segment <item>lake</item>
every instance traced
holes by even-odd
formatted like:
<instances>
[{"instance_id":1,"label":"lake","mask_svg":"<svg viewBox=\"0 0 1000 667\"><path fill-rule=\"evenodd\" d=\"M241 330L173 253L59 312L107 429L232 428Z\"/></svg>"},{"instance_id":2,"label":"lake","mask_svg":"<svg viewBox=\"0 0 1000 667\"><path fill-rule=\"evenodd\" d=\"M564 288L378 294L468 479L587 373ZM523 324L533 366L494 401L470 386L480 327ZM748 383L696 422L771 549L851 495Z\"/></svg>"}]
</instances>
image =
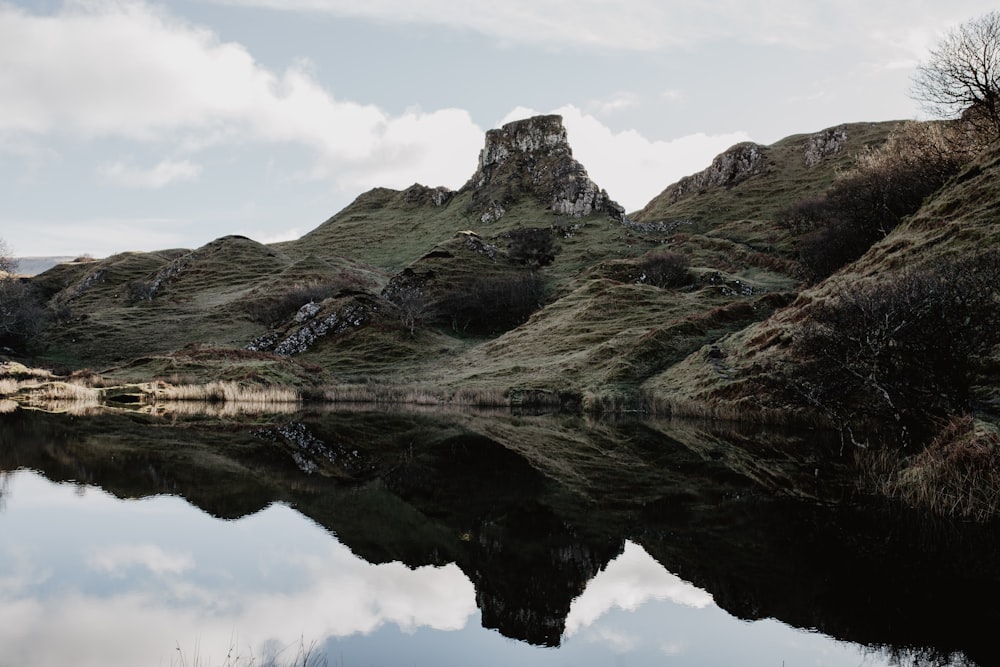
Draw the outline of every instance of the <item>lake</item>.
<instances>
[{"instance_id":1,"label":"lake","mask_svg":"<svg viewBox=\"0 0 1000 667\"><path fill-rule=\"evenodd\" d=\"M724 444L736 435L698 426L636 420L611 422L564 416L366 411L226 416L114 414L83 416L16 411L0 419L0 666L291 664L311 650L312 664L353 665L890 665L996 665L996 539L988 528L955 527L845 499L851 492L832 473L798 470L780 452L793 440L761 445L750 461ZM787 478L797 497L776 497L762 488L763 477Z\"/></svg>"}]
</instances>

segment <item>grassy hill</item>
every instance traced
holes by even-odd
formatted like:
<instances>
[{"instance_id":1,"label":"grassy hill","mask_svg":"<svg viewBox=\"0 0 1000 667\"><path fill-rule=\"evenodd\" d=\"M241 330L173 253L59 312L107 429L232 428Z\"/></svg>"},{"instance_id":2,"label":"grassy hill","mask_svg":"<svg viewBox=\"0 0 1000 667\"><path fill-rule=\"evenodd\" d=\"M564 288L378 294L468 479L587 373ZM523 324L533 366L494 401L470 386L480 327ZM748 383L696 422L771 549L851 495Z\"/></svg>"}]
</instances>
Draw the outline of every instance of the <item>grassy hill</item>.
<instances>
[{"instance_id":1,"label":"grassy hill","mask_svg":"<svg viewBox=\"0 0 1000 667\"><path fill-rule=\"evenodd\" d=\"M243 237L224 237L197 249L123 254L105 259L61 264L31 280L53 315L46 328L31 340L31 350L40 362L68 370L87 366L122 379L144 379L149 375L194 380L217 377L217 364L191 363L192 348L230 350L251 349L276 358L273 365L287 369L287 361L310 370L297 373L263 373L264 377L298 383L304 375L314 384L369 381L481 386L502 389L526 387L577 392L630 391L702 346L769 315L801 282L787 234L772 224L773 210L799 197L823 192L860 150L884 140L894 123L847 125L749 150L757 162L746 163L746 144L721 154L709 168L674 185L629 219L573 158L560 118L545 115L489 132L476 171L459 191L415 185L401 191L380 188L370 191L299 240L265 246ZM530 318L517 316L500 329L473 325L473 321L511 310L510 299L491 305L482 296L484 276L495 283L538 284ZM681 284L659 287L645 275L665 251L684 263ZM267 360L242 358L225 376L253 380ZM482 313L454 312L466 289L466 302L481 302Z\"/></svg>"},{"instance_id":2,"label":"grassy hill","mask_svg":"<svg viewBox=\"0 0 1000 667\"><path fill-rule=\"evenodd\" d=\"M845 182L869 198L886 184L859 180L888 148L910 141L901 122L847 124L761 146L745 142L723 152L703 171L680 180L629 217L574 159L559 117L543 115L488 132L477 170L458 192L416 184L404 190L374 189L298 240L270 245L231 235L194 250L176 249L59 264L27 282L48 315L24 348L28 361L64 372L90 367L108 383L158 381L177 385L223 380L243 387L284 386L312 399L541 404L597 411L633 409L747 422L819 426L839 431L846 445L892 442L916 447L859 460L859 469L887 494L913 494L913 478L956 473L942 463L1000 445L994 416L1000 403L996 302L1000 148L982 151L927 200L900 214L901 222L863 255L824 279L804 265L803 244L839 220L788 224L788 211L808 201L815 211L843 205ZM972 513L1000 508L1000 498L953 503Z\"/></svg>"}]
</instances>

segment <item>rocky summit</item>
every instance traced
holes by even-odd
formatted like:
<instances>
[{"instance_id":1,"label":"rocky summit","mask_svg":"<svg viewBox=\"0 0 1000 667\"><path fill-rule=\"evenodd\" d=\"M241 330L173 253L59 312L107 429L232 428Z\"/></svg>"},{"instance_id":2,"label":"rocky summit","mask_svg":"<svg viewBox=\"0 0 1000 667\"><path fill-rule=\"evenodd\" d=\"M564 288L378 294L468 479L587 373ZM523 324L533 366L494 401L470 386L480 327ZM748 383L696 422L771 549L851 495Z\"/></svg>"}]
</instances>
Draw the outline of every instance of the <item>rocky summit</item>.
<instances>
[{"instance_id":1,"label":"rocky summit","mask_svg":"<svg viewBox=\"0 0 1000 667\"><path fill-rule=\"evenodd\" d=\"M472 210L477 213L481 222L487 223L501 219L510 206L524 197L530 197L554 213L576 217L604 213L620 221L624 221L625 211L591 180L582 164L574 160L561 115L545 115L509 123L500 128L488 131L476 172L462 189L473 193Z\"/></svg>"}]
</instances>

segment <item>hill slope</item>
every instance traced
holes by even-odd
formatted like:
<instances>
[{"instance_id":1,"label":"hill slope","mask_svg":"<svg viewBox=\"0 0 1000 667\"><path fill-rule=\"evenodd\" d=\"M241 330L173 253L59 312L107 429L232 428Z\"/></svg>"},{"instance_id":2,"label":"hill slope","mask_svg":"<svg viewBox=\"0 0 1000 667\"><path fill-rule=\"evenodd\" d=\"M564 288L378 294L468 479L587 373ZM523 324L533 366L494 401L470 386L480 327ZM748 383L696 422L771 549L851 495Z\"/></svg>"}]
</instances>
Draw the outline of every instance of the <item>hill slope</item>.
<instances>
[{"instance_id":1,"label":"hill slope","mask_svg":"<svg viewBox=\"0 0 1000 667\"><path fill-rule=\"evenodd\" d=\"M720 155L707 170L676 183L630 219L574 158L559 116L540 116L488 131L476 171L459 191L415 185L405 190L373 189L299 240L266 246L241 237L223 237L199 249L125 254L103 260L59 265L32 280L56 317L34 342L39 359L64 368L95 367L126 379L219 377L202 348L239 351L225 377L317 384L378 378L386 382L583 392L632 392L641 385L662 386L655 378L696 350L765 317L788 301L801 285L789 233L773 224L773 212L799 197L820 195L861 149L885 140L894 123L847 125L789 138L769 147L741 144ZM670 282L658 277L666 268L674 272ZM270 364L282 371L261 371Z\"/></svg>"}]
</instances>

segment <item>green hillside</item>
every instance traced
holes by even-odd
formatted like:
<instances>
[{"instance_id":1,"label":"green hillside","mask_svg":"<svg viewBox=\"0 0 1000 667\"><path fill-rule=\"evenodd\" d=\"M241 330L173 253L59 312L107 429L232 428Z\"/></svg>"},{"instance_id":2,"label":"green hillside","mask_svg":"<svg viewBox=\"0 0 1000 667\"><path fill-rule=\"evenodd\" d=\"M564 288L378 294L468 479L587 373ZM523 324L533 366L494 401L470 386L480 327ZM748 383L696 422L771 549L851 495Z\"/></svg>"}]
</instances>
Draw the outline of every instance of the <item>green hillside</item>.
<instances>
[{"instance_id":1,"label":"green hillside","mask_svg":"<svg viewBox=\"0 0 1000 667\"><path fill-rule=\"evenodd\" d=\"M996 417L1000 403L1000 342L998 332L1000 149L968 142L958 124L851 123L761 146L744 142L720 154L706 169L670 185L644 208L628 217L575 159L559 116L541 116L489 131L475 172L459 191L415 185L403 191L375 188L298 240L269 245L230 235L193 250L177 249L67 262L20 283L32 298L37 331L15 343L20 360L104 385L134 383L124 390L101 390L97 400L158 400L183 393L177 387L215 383L201 395L218 400L278 389L305 400L488 404L597 412L631 410L758 424L822 427L841 437L841 451L870 490L967 516L991 515L1000 505L1000 475L981 475L983 456L1000 444ZM752 455L728 453L742 473L756 468ZM37 390L16 379L5 392L19 399ZM766 484L786 484L765 467L751 474ZM810 452L788 456L818 472ZM825 271L809 263L824 252ZM950 488L950 501L931 494Z\"/></svg>"}]
</instances>

